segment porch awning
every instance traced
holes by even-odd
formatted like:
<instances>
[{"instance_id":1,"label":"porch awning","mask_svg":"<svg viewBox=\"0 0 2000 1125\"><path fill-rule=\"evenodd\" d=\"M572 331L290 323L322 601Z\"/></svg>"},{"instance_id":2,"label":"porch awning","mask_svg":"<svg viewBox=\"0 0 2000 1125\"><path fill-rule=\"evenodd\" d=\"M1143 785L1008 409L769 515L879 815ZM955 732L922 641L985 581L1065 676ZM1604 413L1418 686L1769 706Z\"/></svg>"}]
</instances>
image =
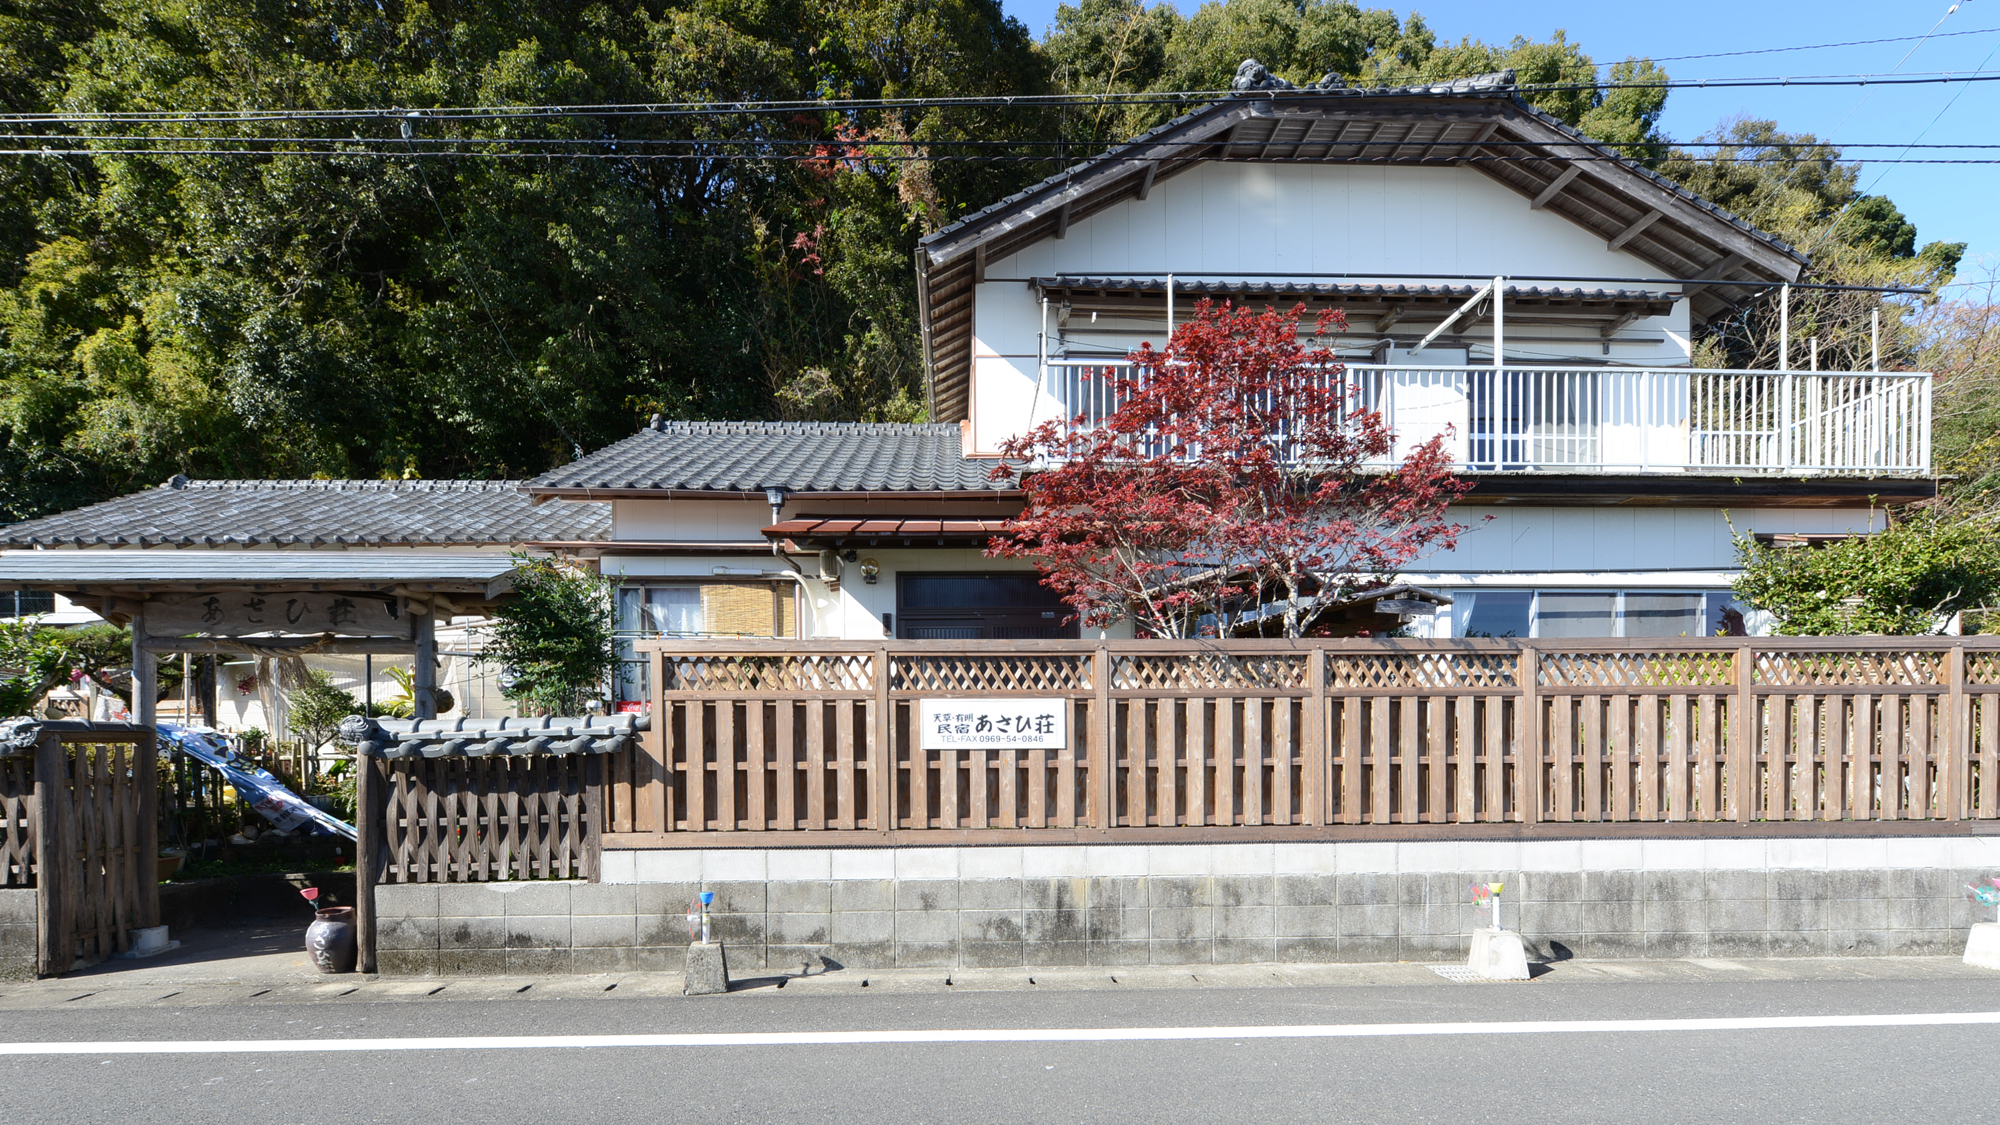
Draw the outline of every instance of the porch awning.
<instances>
[{"instance_id":1,"label":"porch awning","mask_svg":"<svg viewBox=\"0 0 2000 1125\"><path fill-rule=\"evenodd\" d=\"M815 550L867 546L874 547L983 546L994 537L1006 534L1007 521L988 519L961 520L931 519L846 518L842 519L796 519L783 521L763 529L763 534L770 540L791 542L801 549Z\"/></svg>"},{"instance_id":2,"label":"porch awning","mask_svg":"<svg viewBox=\"0 0 2000 1125\"><path fill-rule=\"evenodd\" d=\"M615 753L633 748L639 731L649 729L649 716L620 714L599 716L518 718L397 720L350 716L339 725L338 738L363 756L386 759L518 756Z\"/></svg>"},{"instance_id":3,"label":"porch awning","mask_svg":"<svg viewBox=\"0 0 2000 1125\"><path fill-rule=\"evenodd\" d=\"M1393 310L1398 320L1418 321L1427 313L1448 314L1482 287L1478 283L1417 284L1239 279L1210 280L1174 278L1171 286L1178 299L1184 302L1205 297L1313 307L1336 307L1365 315L1389 315ZM1509 285L1504 289L1507 317L1525 320L1612 320L1667 315L1683 295L1680 291L1618 288ZM1168 283L1167 278L1063 276L1033 278L1030 285L1053 302L1068 303L1073 311L1132 312L1144 315L1163 314Z\"/></svg>"},{"instance_id":4,"label":"porch awning","mask_svg":"<svg viewBox=\"0 0 2000 1125\"><path fill-rule=\"evenodd\" d=\"M420 584L430 588L486 591L488 585L510 574L516 564L507 553L424 552L393 548L314 550L232 550L164 548L84 550L68 549L0 551L0 585L63 589L122 587L151 590L223 584L319 583L332 590Z\"/></svg>"}]
</instances>

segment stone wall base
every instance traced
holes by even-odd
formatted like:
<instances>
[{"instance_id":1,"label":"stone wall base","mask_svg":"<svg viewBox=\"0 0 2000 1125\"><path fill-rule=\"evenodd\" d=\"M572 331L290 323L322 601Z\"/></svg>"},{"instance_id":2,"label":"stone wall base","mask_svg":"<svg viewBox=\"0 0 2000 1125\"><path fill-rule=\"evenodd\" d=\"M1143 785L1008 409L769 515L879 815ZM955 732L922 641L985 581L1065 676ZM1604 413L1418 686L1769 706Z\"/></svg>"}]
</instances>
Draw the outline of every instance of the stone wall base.
<instances>
[{"instance_id":1,"label":"stone wall base","mask_svg":"<svg viewBox=\"0 0 2000 1125\"><path fill-rule=\"evenodd\" d=\"M2000 840L1967 837L1925 839L1600 841L1403 844L1202 845L1144 847L646 851L605 854L605 883L555 882L378 887L378 961L382 972L411 976L678 971L687 946L687 903L703 890L714 891L714 937L727 945L731 972L788 971L818 954L849 967L974 967L1291 962L1457 961L1465 958L1476 916L1467 885L1503 881L1503 919L1540 958L1727 957L1961 954L1975 908L1962 896L1965 883L2000 871Z\"/></svg>"},{"instance_id":2,"label":"stone wall base","mask_svg":"<svg viewBox=\"0 0 2000 1125\"><path fill-rule=\"evenodd\" d=\"M0 980L35 980L38 966L37 915L36 891L31 888L0 889Z\"/></svg>"}]
</instances>

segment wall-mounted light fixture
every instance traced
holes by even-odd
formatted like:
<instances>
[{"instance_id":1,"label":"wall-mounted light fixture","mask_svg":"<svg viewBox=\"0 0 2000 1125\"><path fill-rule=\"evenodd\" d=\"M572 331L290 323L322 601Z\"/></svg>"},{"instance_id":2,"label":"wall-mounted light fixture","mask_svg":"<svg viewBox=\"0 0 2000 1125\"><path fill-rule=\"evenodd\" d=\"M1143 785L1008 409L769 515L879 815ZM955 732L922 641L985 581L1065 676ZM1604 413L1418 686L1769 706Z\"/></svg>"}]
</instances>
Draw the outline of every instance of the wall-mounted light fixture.
<instances>
[{"instance_id":1,"label":"wall-mounted light fixture","mask_svg":"<svg viewBox=\"0 0 2000 1125\"><path fill-rule=\"evenodd\" d=\"M871 557L860 560L860 571L865 584L873 585L877 583L880 571L880 564L875 558Z\"/></svg>"}]
</instances>

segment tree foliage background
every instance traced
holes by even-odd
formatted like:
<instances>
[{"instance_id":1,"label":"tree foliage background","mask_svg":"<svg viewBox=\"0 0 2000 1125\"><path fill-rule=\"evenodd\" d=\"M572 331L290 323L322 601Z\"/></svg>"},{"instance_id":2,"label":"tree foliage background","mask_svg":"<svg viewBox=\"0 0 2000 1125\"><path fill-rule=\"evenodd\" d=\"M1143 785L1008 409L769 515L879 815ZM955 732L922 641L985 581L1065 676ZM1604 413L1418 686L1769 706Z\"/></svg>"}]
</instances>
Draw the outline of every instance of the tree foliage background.
<instances>
[{"instance_id":1,"label":"tree foliage background","mask_svg":"<svg viewBox=\"0 0 2000 1125\"><path fill-rule=\"evenodd\" d=\"M286 137L397 138L404 113L442 107L1217 89L1251 55L1296 82L1331 72L1367 84L1448 78L1513 66L1523 82L1574 86L1529 95L1543 109L1642 158L1813 252L1828 277L1942 279L1954 270L1958 247L1916 244L1914 229L1886 198L1864 195L1836 149L1762 121L1725 124L1726 150L1679 152L1657 130L1666 91L1597 88L1590 76L1656 77L1659 67L1635 58L1604 68L1565 36L1499 45L1444 39L1420 18L1334 0L1217 0L1192 8L1098 0L1065 6L1041 43L990 0L630 0L509 4L392 0L0 0L0 106L15 112L383 108L380 120L95 127L92 156L0 156L0 520L23 518L151 485L178 471L195 476L521 477L628 434L641 417L914 420L923 408L912 251L923 234L1186 107L1178 100L1109 108L935 108L894 112L418 119L407 149L256 156L127 152L166 137L252 137L283 151ZM1794 310L1830 347L1853 350L1872 298ZM1770 311L1760 304L1721 328L1708 348L1742 362L1768 351ZM1917 305L1889 313L1892 359L1914 363L1928 346ZM513 156L471 156L470 139L508 139ZM1989 358L1965 386L1992 387ZM960 141L998 142L969 161Z\"/></svg>"}]
</instances>

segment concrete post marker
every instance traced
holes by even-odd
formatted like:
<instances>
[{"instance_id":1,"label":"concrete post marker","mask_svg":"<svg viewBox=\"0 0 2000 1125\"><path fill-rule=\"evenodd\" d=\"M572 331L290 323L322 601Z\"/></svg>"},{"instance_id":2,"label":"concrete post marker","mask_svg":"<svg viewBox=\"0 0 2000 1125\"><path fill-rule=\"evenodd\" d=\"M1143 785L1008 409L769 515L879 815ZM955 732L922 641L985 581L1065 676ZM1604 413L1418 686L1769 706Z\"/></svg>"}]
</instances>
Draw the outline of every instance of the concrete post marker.
<instances>
[{"instance_id":1,"label":"concrete post marker","mask_svg":"<svg viewBox=\"0 0 2000 1125\"><path fill-rule=\"evenodd\" d=\"M719 943L694 942L688 946L686 956L684 994L689 995L706 995L727 993L728 989L728 976L724 958L724 946Z\"/></svg>"}]
</instances>

